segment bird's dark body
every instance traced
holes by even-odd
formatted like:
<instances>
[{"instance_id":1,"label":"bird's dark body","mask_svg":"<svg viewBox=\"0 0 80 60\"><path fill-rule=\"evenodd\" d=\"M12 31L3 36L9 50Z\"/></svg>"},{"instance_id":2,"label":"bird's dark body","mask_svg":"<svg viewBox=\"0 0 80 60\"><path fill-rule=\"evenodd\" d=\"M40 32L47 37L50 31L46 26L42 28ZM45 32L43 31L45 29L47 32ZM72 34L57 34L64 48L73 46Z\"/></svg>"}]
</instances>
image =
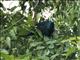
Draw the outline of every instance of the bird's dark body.
<instances>
[{"instance_id":1,"label":"bird's dark body","mask_svg":"<svg viewBox=\"0 0 80 60\"><path fill-rule=\"evenodd\" d=\"M43 35L47 36L51 36L54 31L54 22L47 20L40 22L37 24L37 29L39 29L42 33Z\"/></svg>"}]
</instances>

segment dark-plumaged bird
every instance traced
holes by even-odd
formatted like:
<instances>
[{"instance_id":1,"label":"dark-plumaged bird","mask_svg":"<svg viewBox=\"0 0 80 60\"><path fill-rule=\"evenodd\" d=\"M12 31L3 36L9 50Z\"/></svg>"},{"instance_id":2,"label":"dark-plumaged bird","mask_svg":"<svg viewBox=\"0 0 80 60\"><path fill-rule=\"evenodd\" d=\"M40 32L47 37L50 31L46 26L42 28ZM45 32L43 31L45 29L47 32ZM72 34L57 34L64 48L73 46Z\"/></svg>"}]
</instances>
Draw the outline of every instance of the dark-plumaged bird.
<instances>
[{"instance_id":1,"label":"dark-plumaged bird","mask_svg":"<svg viewBox=\"0 0 80 60\"><path fill-rule=\"evenodd\" d=\"M38 23L37 24L37 29L39 29L42 33L44 35L49 37L50 36L51 36L54 31L54 22L53 22L48 19L41 21Z\"/></svg>"},{"instance_id":2,"label":"dark-plumaged bird","mask_svg":"<svg viewBox=\"0 0 80 60\"><path fill-rule=\"evenodd\" d=\"M53 22L48 19L44 20L46 19L42 19L36 24L36 28L41 31L42 35L45 36L50 37L53 33L55 29L54 28L54 22ZM36 34L32 32L29 32L25 35L27 36L25 37L34 35ZM33 30L35 31L34 28Z\"/></svg>"}]
</instances>

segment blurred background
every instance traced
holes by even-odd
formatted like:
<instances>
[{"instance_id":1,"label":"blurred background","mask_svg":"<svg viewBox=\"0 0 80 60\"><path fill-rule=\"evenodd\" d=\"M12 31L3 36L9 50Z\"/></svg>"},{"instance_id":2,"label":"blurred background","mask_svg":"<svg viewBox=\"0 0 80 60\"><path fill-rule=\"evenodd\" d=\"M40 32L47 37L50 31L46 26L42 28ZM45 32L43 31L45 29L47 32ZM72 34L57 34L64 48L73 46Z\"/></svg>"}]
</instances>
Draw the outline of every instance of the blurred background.
<instances>
[{"instance_id":1,"label":"blurred background","mask_svg":"<svg viewBox=\"0 0 80 60\"><path fill-rule=\"evenodd\" d=\"M27 0L17 0L13 1L9 0L1 0L0 3L0 60L80 60L80 1L78 0L31 0L25 1ZM54 32L53 32L51 37L44 36L40 30L36 28L36 24L40 21L46 20L47 19L54 22L54 27ZM30 32L35 33L32 35L26 35ZM45 32L45 27L44 30Z\"/></svg>"}]
</instances>

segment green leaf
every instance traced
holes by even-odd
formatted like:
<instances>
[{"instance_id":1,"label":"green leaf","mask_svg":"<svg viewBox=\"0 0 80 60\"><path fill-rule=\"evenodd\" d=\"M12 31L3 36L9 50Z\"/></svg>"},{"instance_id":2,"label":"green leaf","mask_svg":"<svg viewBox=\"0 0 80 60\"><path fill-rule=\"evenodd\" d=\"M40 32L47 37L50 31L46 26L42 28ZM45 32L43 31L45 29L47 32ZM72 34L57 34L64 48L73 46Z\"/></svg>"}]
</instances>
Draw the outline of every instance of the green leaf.
<instances>
[{"instance_id":1,"label":"green leaf","mask_svg":"<svg viewBox=\"0 0 80 60\"><path fill-rule=\"evenodd\" d=\"M40 30L36 29L36 31L41 38L43 38L43 36Z\"/></svg>"},{"instance_id":2,"label":"green leaf","mask_svg":"<svg viewBox=\"0 0 80 60\"><path fill-rule=\"evenodd\" d=\"M4 52L0 52L1 55L0 56L1 57L5 60L14 60L15 59L14 56L5 54Z\"/></svg>"},{"instance_id":3,"label":"green leaf","mask_svg":"<svg viewBox=\"0 0 80 60\"><path fill-rule=\"evenodd\" d=\"M11 38L10 37L6 37L6 41L5 42L8 46L10 49L11 45Z\"/></svg>"},{"instance_id":4,"label":"green leaf","mask_svg":"<svg viewBox=\"0 0 80 60\"><path fill-rule=\"evenodd\" d=\"M0 53L9 54L7 50L3 49L0 49Z\"/></svg>"},{"instance_id":5,"label":"green leaf","mask_svg":"<svg viewBox=\"0 0 80 60\"><path fill-rule=\"evenodd\" d=\"M35 47L42 44L42 42L34 42L30 43L31 48L32 47Z\"/></svg>"},{"instance_id":6,"label":"green leaf","mask_svg":"<svg viewBox=\"0 0 80 60\"><path fill-rule=\"evenodd\" d=\"M47 41L46 44L53 44L57 42L54 40L50 40L52 41Z\"/></svg>"},{"instance_id":7,"label":"green leaf","mask_svg":"<svg viewBox=\"0 0 80 60\"><path fill-rule=\"evenodd\" d=\"M51 56L50 59L53 60L60 54L55 54Z\"/></svg>"},{"instance_id":8,"label":"green leaf","mask_svg":"<svg viewBox=\"0 0 80 60\"><path fill-rule=\"evenodd\" d=\"M67 48L66 55L65 53L66 57L66 58L76 51L76 48L74 47L69 47L71 48Z\"/></svg>"},{"instance_id":9,"label":"green leaf","mask_svg":"<svg viewBox=\"0 0 80 60\"><path fill-rule=\"evenodd\" d=\"M71 41L76 40L76 37L71 37L65 40L60 41L63 43Z\"/></svg>"},{"instance_id":10,"label":"green leaf","mask_svg":"<svg viewBox=\"0 0 80 60\"><path fill-rule=\"evenodd\" d=\"M78 50L80 50L80 40L79 42L78 40L77 45Z\"/></svg>"},{"instance_id":11,"label":"green leaf","mask_svg":"<svg viewBox=\"0 0 80 60\"><path fill-rule=\"evenodd\" d=\"M36 50L40 50L46 48L43 46L37 46Z\"/></svg>"},{"instance_id":12,"label":"green leaf","mask_svg":"<svg viewBox=\"0 0 80 60\"><path fill-rule=\"evenodd\" d=\"M42 60L49 60L49 57L45 56L41 55L43 56L39 56L39 59Z\"/></svg>"},{"instance_id":13,"label":"green leaf","mask_svg":"<svg viewBox=\"0 0 80 60\"><path fill-rule=\"evenodd\" d=\"M16 39L16 35L17 29L16 27L13 27L10 31L9 33L12 38L12 39Z\"/></svg>"}]
</instances>

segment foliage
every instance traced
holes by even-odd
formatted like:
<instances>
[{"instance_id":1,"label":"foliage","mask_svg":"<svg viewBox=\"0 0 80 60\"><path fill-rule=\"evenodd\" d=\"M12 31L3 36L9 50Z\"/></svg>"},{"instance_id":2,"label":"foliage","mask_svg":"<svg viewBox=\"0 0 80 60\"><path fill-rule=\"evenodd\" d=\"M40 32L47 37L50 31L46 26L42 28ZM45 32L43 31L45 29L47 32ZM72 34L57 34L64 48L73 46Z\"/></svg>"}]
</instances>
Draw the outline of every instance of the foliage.
<instances>
[{"instance_id":1,"label":"foliage","mask_svg":"<svg viewBox=\"0 0 80 60\"><path fill-rule=\"evenodd\" d=\"M42 0L37 0L37 1L35 0L31 1L29 0L28 3L30 4L29 11L28 13L25 12L25 8L26 9L24 5L26 1L27 0L22 1L23 0L19 1L19 2L21 9L15 12L15 9L19 6L15 7L17 6L11 8L10 10L9 8L7 13L5 13L5 11L6 9L2 3L0 1L0 51L1 57L0 55L0 60L79 60L80 58L80 1L72 0L74 1L67 0L69 1L59 0L48 0L43 2ZM42 35L41 30L40 32L37 28L36 30L35 24L36 25L38 19L42 17L41 16L37 16L43 12L41 11L47 8L51 7L51 10L55 9L57 10L56 13L55 13L49 18L52 19L53 19L55 25L55 31L51 37L49 38L45 36ZM28 32L32 32L35 34L31 36L26 36ZM33 12L35 12L34 16L33 17ZM53 17L54 18L56 19L54 21ZM33 6L33 10L32 8Z\"/></svg>"}]
</instances>

